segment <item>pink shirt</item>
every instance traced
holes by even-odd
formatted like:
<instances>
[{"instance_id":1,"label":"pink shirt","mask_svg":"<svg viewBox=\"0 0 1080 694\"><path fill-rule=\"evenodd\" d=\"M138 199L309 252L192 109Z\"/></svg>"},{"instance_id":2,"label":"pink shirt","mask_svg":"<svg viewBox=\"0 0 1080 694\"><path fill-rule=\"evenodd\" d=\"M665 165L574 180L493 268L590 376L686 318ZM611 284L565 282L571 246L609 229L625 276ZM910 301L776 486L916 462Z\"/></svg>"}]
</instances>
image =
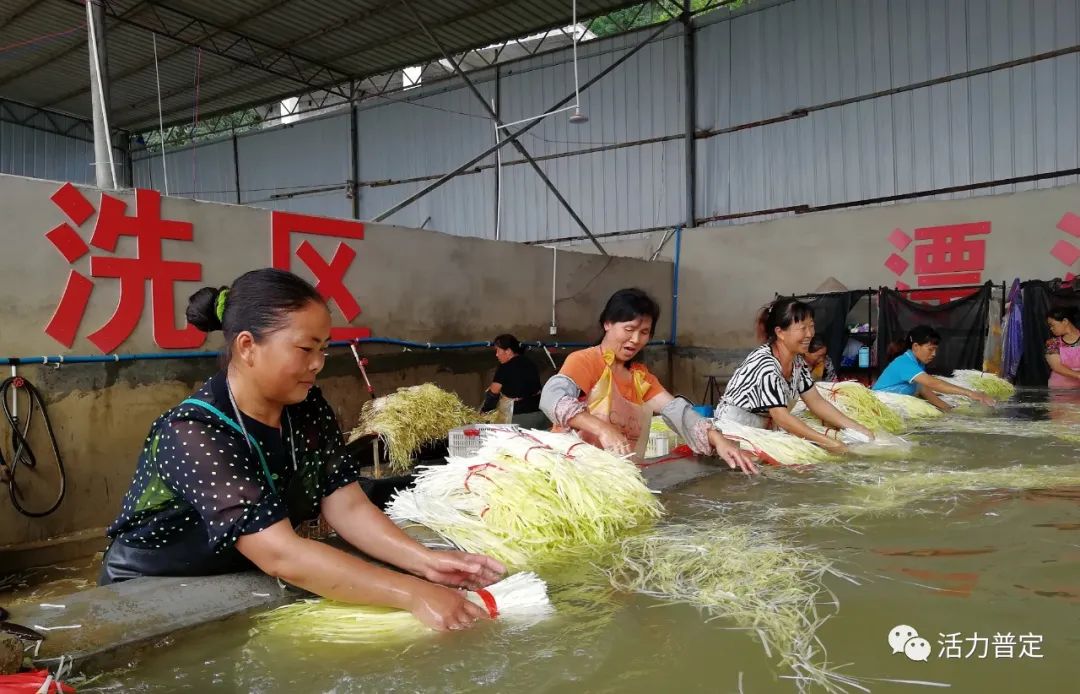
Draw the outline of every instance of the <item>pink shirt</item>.
<instances>
[{"instance_id":1,"label":"pink shirt","mask_svg":"<svg viewBox=\"0 0 1080 694\"><path fill-rule=\"evenodd\" d=\"M1054 337L1046 342L1046 355L1058 355L1063 366L1080 371L1080 340L1072 344L1068 343L1061 337ZM1073 389L1080 388L1080 379L1052 372L1047 385L1053 389Z\"/></svg>"}]
</instances>

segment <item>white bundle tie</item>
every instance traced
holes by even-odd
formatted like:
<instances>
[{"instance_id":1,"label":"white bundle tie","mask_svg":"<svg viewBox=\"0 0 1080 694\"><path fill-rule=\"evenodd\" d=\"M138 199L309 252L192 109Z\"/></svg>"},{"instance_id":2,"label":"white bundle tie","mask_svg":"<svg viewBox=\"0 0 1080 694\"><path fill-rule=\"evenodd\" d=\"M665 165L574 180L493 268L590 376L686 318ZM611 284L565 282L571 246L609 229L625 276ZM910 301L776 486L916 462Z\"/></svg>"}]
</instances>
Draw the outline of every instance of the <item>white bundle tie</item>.
<instances>
[{"instance_id":1,"label":"white bundle tie","mask_svg":"<svg viewBox=\"0 0 1080 694\"><path fill-rule=\"evenodd\" d=\"M546 583L533 572L522 572L510 576L486 588L468 592L466 596L470 601L486 609L491 619L542 616L552 613L553 608L548 597Z\"/></svg>"}]
</instances>

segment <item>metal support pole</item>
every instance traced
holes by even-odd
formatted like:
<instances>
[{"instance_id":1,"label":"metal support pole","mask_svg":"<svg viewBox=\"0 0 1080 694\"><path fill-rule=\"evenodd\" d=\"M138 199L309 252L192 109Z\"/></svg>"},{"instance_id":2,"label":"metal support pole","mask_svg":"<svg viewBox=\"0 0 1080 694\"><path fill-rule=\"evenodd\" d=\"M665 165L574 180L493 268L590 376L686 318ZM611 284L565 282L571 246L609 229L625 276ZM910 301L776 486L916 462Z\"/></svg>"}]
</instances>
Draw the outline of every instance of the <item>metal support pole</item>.
<instances>
[{"instance_id":1,"label":"metal support pole","mask_svg":"<svg viewBox=\"0 0 1080 694\"><path fill-rule=\"evenodd\" d=\"M86 4L88 39L88 50L90 62L91 97L94 140L94 163L96 187L103 189L116 189L116 175L109 128L108 109L109 91L103 13L99 0L88 0Z\"/></svg>"},{"instance_id":2,"label":"metal support pole","mask_svg":"<svg viewBox=\"0 0 1080 694\"><path fill-rule=\"evenodd\" d=\"M491 154L513 141L537 125L541 121L537 120L507 135L502 141L488 148L481 153L411 196L375 217L373 221L381 221L403 209L477 164ZM583 92L616 69L679 20L675 16L651 32L641 41L589 80L582 84L579 91ZM552 105L547 111L558 109L575 99L575 94L571 94Z\"/></svg>"},{"instance_id":3,"label":"metal support pole","mask_svg":"<svg viewBox=\"0 0 1080 694\"><path fill-rule=\"evenodd\" d=\"M242 204L240 168L238 140L235 130L232 135L232 143L234 163L234 172L235 200L236 204Z\"/></svg>"},{"instance_id":4,"label":"metal support pole","mask_svg":"<svg viewBox=\"0 0 1080 694\"><path fill-rule=\"evenodd\" d=\"M355 103L350 105L350 135L351 169L350 192L352 200L352 213L353 219L360 220L359 181L359 158L360 154L358 140L358 115Z\"/></svg>"},{"instance_id":5,"label":"metal support pole","mask_svg":"<svg viewBox=\"0 0 1080 694\"><path fill-rule=\"evenodd\" d=\"M684 100L685 116L685 183L686 187L685 196L686 209L684 225L688 228L695 227L696 205L696 67L694 32L690 0L685 0L683 13L681 19L684 29L684 70L685 96Z\"/></svg>"},{"instance_id":6,"label":"metal support pole","mask_svg":"<svg viewBox=\"0 0 1080 694\"><path fill-rule=\"evenodd\" d=\"M495 199L494 222L494 240L500 240L501 234L502 168L502 151L496 151L496 165L494 169L494 185ZM493 108L496 114L501 113L501 101L500 70L498 64L495 65ZM494 138L495 144L499 144L500 136L497 124L494 128Z\"/></svg>"},{"instance_id":7,"label":"metal support pole","mask_svg":"<svg viewBox=\"0 0 1080 694\"><path fill-rule=\"evenodd\" d=\"M130 132L124 130L121 143L123 154L123 167L122 176L125 188L134 188L134 177L132 151L132 138Z\"/></svg>"},{"instance_id":8,"label":"metal support pole","mask_svg":"<svg viewBox=\"0 0 1080 694\"><path fill-rule=\"evenodd\" d=\"M455 72L464 82L499 127L503 125L498 115L476 86L460 66L453 58L415 10L409 0L400 0L404 5L418 25L437 49L452 66ZM516 139L512 139L512 144L517 150L528 162L535 172L575 222L589 238L603 256L609 255L585 223L523 145Z\"/></svg>"}]
</instances>

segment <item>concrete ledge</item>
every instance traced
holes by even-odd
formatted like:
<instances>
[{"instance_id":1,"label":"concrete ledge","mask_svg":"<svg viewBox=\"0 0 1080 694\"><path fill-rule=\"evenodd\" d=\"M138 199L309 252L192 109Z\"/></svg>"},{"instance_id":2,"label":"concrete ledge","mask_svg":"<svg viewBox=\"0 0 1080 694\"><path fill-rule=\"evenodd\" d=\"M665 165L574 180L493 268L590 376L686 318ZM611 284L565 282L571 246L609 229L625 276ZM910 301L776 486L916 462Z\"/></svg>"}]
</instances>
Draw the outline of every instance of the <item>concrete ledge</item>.
<instances>
[{"instance_id":1,"label":"concrete ledge","mask_svg":"<svg viewBox=\"0 0 1080 694\"><path fill-rule=\"evenodd\" d=\"M266 609L293 599L299 593L280 588L276 580L258 571L209 577L145 578L92 589L50 600L49 604L65 605L64 609L25 605L12 608L11 621L41 631L46 637L34 661L37 666L54 666L61 655L74 659L77 669L92 664L103 665L110 657L150 643L172 633L255 609ZM79 624L77 628L61 628Z\"/></svg>"},{"instance_id":2,"label":"concrete ledge","mask_svg":"<svg viewBox=\"0 0 1080 694\"><path fill-rule=\"evenodd\" d=\"M105 527L98 527L71 534L39 541L14 545L0 545L0 564L5 572L14 571L62 562L91 555L105 549L106 545Z\"/></svg>"},{"instance_id":3,"label":"concrete ledge","mask_svg":"<svg viewBox=\"0 0 1080 694\"><path fill-rule=\"evenodd\" d=\"M180 631L255 610L266 610L294 599L302 592L280 586L276 580L258 571L207 577L145 578L97 588L50 600L49 604L65 605L64 610L25 604L12 609L11 621L43 632L46 638L33 662L40 666L54 666L62 655L74 659L76 669L100 669L112 666L120 658L129 657L132 651ZM670 489L727 469L715 461L688 458L653 464L642 470L650 488L658 491ZM410 526L406 531L429 546L446 546L426 528ZM81 625L77 628L63 629L73 625Z\"/></svg>"},{"instance_id":4,"label":"concrete ledge","mask_svg":"<svg viewBox=\"0 0 1080 694\"><path fill-rule=\"evenodd\" d=\"M716 459L704 459L695 457L649 465L649 461L645 461L647 466L642 471L643 476L651 489L658 491L666 491L682 486L700 478L729 470L725 464Z\"/></svg>"}]
</instances>

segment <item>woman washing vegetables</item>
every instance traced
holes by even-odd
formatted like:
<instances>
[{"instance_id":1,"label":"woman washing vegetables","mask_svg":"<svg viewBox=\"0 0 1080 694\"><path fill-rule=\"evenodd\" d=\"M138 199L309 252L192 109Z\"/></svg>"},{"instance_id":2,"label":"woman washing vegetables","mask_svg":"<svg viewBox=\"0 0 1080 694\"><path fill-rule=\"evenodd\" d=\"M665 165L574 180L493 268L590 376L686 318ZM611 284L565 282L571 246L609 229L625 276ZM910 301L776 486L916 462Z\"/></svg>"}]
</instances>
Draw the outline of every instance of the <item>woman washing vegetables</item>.
<instances>
[{"instance_id":1,"label":"woman washing vegetables","mask_svg":"<svg viewBox=\"0 0 1080 694\"><path fill-rule=\"evenodd\" d=\"M818 393L805 358L815 333L813 310L808 304L792 299L779 299L761 311L758 321L758 334L766 342L750 353L734 373L716 410L716 416L721 428L725 421L761 428L778 428L833 451L846 450L842 443L815 430L790 412L800 396L811 412L828 425L838 429L853 430L870 439L874 438L870 431L843 414Z\"/></svg>"},{"instance_id":2,"label":"woman washing vegetables","mask_svg":"<svg viewBox=\"0 0 1080 694\"><path fill-rule=\"evenodd\" d=\"M423 623L438 630L466 628L488 613L470 602L459 588L482 587L500 579L505 569L492 558L455 551L432 551L409 537L370 502L358 483L359 467L347 452L333 412L314 382L324 365L331 320L325 301L311 285L289 272L264 268L243 275L228 289L204 288L191 297L187 320L204 331L224 330L227 365L194 394L153 422L120 515L107 532L113 541L105 554L100 582L106 584L143 576L211 575L257 567L266 573L324 597L346 602L388 606L410 611ZM383 568L325 544L299 537L292 528L321 514L341 538L369 556L404 571Z\"/></svg>"},{"instance_id":3,"label":"woman washing vegetables","mask_svg":"<svg viewBox=\"0 0 1080 694\"><path fill-rule=\"evenodd\" d=\"M638 359L651 336L660 312L658 304L641 289L622 289L611 296L600 317L599 323L603 336L599 345L570 353L559 373L548 381L541 394L541 409L558 428L575 430L586 441L620 455L633 454L636 461L643 459L652 415L659 414L699 454L717 454L731 467L750 473L758 472L750 458L712 426L712 422L694 412L689 401L671 396Z\"/></svg>"},{"instance_id":4,"label":"woman washing vegetables","mask_svg":"<svg viewBox=\"0 0 1080 694\"><path fill-rule=\"evenodd\" d=\"M941 394L959 395L981 403L987 406L992 406L996 403L990 396L949 383L926 373L924 366L930 364L936 357L941 339L940 335L930 326L920 325L912 329L908 334L904 345L906 349L888 364L873 386L873 390L921 397L942 411L948 411L953 408L938 396Z\"/></svg>"}]
</instances>

